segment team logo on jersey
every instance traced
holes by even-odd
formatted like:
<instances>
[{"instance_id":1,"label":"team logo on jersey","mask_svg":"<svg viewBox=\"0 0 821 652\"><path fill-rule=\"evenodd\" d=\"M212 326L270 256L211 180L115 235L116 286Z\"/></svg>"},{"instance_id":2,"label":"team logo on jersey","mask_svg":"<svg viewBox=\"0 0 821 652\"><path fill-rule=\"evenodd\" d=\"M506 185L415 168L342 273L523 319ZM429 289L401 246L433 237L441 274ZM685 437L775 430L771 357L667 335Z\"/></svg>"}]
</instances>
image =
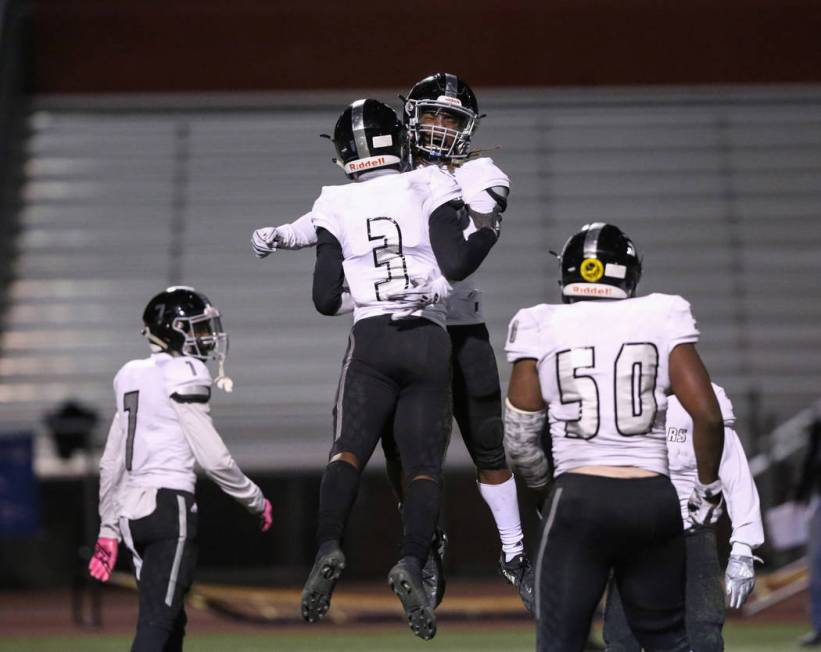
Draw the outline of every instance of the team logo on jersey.
<instances>
[{"instance_id":1,"label":"team logo on jersey","mask_svg":"<svg viewBox=\"0 0 821 652\"><path fill-rule=\"evenodd\" d=\"M583 279L589 282L595 282L602 278L604 274L604 268L602 262L595 258L587 258L580 264L580 273Z\"/></svg>"}]
</instances>

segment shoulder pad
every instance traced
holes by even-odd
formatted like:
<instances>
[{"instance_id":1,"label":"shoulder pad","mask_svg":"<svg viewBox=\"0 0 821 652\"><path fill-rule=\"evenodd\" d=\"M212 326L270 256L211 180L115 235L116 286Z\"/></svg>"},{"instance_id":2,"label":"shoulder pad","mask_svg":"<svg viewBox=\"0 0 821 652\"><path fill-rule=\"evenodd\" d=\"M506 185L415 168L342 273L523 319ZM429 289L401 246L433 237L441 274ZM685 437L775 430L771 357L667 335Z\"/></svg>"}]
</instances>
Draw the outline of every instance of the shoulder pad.
<instances>
[{"instance_id":1,"label":"shoulder pad","mask_svg":"<svg viewBox=\"0 0 821 652\"><path fill-rule=\"evenodd\" d=\"M534 359L539 360L542 356L540 342L540 326L537 311L538 305L530 308L525 308L518 311L509 324L505 348L509 362L514 362L521 359Z\"/></svg>"},{"instance_id":2,"label":"shoulder pad","mask_svg":"<svg viewBox=\"0 0 821 652\"><path fill-rule=\"evenodd\" d=\"M163 369L167 394L174 400L178 402L191 402L206 403L210 400L212 380L209 370L203 362L195 358L183 356L172 358L164 365Z\"/></svg>"},{"instance_id":3,"label":"shoulder pad","mask_svg":"<svg viewBox=\"0 0 821 652\"><path fill-rule=\"evenodd\" d=\"M423 207L426 213L431 214L440 206L454 200L461 200L461 190L456 180L452 174L437 166L431 165L421 168L424 172L427 181L429 194L426 199Z\"/></svg>"},{"instance_id":4,"label":"shoulder pad","mask_svg":"<svg viewBox=\"0 0 821 652\"><path fill-rule=\"evenodd\" d=\"M490 158L483 157L476 159L470 160L455 170L454 174L462 190L466 202L468 203L480 193L490 188L499 187L510 188L510 179L502 170L498 168Z\"/></svg>"}]
</instances>

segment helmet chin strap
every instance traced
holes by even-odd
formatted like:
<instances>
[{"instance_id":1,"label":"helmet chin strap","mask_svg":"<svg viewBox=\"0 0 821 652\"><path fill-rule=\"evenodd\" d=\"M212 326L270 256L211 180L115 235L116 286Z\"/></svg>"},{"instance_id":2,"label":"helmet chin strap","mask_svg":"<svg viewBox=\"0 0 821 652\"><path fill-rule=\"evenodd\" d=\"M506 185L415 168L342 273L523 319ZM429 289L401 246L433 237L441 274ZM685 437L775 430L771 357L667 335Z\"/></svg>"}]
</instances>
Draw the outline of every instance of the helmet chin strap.
<instances>
[{"instance_id":1,"label":"helmet chin strap","mask_svg":"<svg viewBox=\"0 0 821 652\"><path fill-rule=\"evenodd\" d=\"M225 374L224 367L224 362L222 359L219 360L218 375L215 381L217 387L227 393L232 393L234 384L233 380Z\"/></svg>"}]
</instances>

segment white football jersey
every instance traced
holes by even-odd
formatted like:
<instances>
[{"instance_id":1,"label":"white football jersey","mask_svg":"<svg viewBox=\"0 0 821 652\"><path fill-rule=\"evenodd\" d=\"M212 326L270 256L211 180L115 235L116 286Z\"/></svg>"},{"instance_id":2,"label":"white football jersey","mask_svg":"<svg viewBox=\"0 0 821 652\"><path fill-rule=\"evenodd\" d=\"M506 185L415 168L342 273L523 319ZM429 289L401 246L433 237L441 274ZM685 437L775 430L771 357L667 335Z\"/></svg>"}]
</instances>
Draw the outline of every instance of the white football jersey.
<instances>
[{"instance_id":1,"label":"white football jersey","mask_svg":"<svg viewBox=\"0 0 821 652\"><path fill-rule=\"evenodd\" d=\"M245 476L237 466L212 424L208 406L212 380L206 365L198 359L186 356L174 357L166 353L154 353L149 358L130 361L119 370L114 379L116 409L100 464L100 536L120 537L119 520L140 518L154 511L157 490L163 488L194 492L196 483L195 462L227 493L253 513L262 512L264 498L258 487Z\"/></svg>"},{"instance_id":2,"label":"white football jersey","mask_svg":"<svg viewBox=\"0 0 821 652\"><path fill-rule=\"evenodd\" d=\"M759 496L740 440L734 429L735 419L732 404L723 388L713 383L713 388L719 403L725 427L724 447L719 470L719 477L732 526L731 542L741 542L755 549L764 542ZM676 489L680 502L682 517L686 529L692 526L687 518L689 514L687 504L697 477L697 468L692 438L693 426L692 419L675 396L671 396L669 400L666 421L667 441L671 479Z\"/></svg>"},{"instance_id":3,"label":"white football jersey","mask_svg":"<svg viewBox=\"0 0 821 652\"><path fill-rule=\"evenodd\" d=\"M453 176L435 166L428 166L404 173L386 174L351 184L324 187L312 210L314 227L326 229L337 238L342 248L344 273L354 302L354 321L373 316L406 311L408 307L391 299L412 288L412 281L423 282L439 270L429 239L428 220L434 210L451 200L460 199L460 190ZM445 326L445 306L432 305L413 313Z\"/></svg>"},{"instance_id":4,"label":"white football jersey","mask_svg":"<svg viewBox=\"0 0 821 652\"><path fill-rule=\"evenodd\" d=\"M493 201L484 190L498 186L510 188L510 181L506 174L497 167L489 156L470 160L455 169L453 173L461 189L464 202L480 212L489 212L489 208L482 203L486 200ZM453 289L446 302L448 325L467 325L484 323L485 319L482 302L482 291L476 287L476 273L463 280L451 283ZM472 220L470 220L464 232L466 238L476 230Z\"/></svg>"},{"instance_id":5,"label":"white football jersey","mask_svg":"<svg viewBox=\"0 0 821 652\"><path fill-rule=\"evenodd\" d=\"M170 397L173 393L195 391L208 399L212 380L208 369L202 361L189 357L174 357L163 353L126 363L115 376L114 387L118 415L125 435L125 464L129 484L150 487L175 489L193 492L195 485L195 458L185 436Z\"/></svg>"},{"instance_id":6,"label":"white football jersey","mask_svg":"<svg viewBox=\"0 0 821 652\"><path fill-rule=\"evenodd\" d=\"M505 347L509 362L527 358L537 360L541 391L547 407L556 476L575 468L590 465L632 466L667 475L668 467L665 431L665 416L670 383L668 369L670 351L679 344L698 341L698 334L688 301L676 295L652 294L644 297L610 301L580 301L570 304L555 305L543 304L520 310L510 323Z\"/></svg>"}]
</instances>

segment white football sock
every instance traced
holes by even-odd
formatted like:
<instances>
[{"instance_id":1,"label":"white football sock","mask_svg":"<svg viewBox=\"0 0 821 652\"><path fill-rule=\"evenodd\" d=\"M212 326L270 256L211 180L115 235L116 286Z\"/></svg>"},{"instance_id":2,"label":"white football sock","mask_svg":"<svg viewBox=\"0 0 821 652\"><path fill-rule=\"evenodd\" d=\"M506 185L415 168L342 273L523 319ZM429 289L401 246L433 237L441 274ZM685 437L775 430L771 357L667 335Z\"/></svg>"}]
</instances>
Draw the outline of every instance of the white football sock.
<instances>
[{"instance_id":1,"label":"white football sock","mask_svg":"<svg viewBox=\"0 0 821 652\"><path fill-rule=\"evenodd\" d=\"M477 482L481 495L491 511L497 526L503 551L505 555L505 561L509 561L519 554L524 553L523 536L518 505L516 486L513 476L501 484L494 485Z\"/></svg>"}]
</instances>

